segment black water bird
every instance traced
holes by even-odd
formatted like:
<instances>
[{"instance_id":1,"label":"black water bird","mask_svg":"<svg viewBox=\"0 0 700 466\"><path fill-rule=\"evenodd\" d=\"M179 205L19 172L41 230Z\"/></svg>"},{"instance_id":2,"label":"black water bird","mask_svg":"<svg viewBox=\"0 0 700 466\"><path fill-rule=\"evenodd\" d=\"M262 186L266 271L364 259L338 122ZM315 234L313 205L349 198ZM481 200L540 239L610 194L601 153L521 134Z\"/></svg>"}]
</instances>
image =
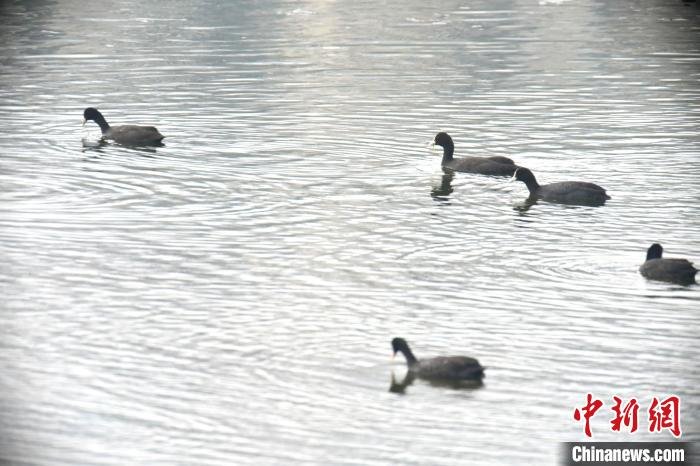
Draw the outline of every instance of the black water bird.
<instances>
[{"instance_id":1,"label":"black water bird","mask_svg":"<svg viewBox=\"0 0 700 466\"><path fill-rule=\"evenodd\" d=\"M428 359L418 360L413 354L406 341L402 338L394 338L392 341L392 346L395 357L397 352L401 352L404 356L406 360L409 372L419 378L431 381L460 382L458 381L472 381L479 380L484 377L484 369L475 358L463 356L455 356L437 357Z\"/></svg>"},{"instance_id":2,"label":"black water bird","mask_svg":"<svg viewBox=\"0 0 700 466\"><path fill-rule=\"evenodd\" d=\"M454 148L454 144L451 137L446 132L440 132L435 136L433 144L443 147L443 151L442 166L451 170L462 172L472 173L495 176L512 176L517 167L512 160L504 156L481 157L476 157L472 156L460 158L453 158Z\"/></svg>"},{"instance_id":3,"label":"black water bird","mask_svg":"<svg viewBox=\"0 0 700 466\"><path fill-rule=\"evenodd\" d=\"M114 126L110 126L102 115L97 109L91 107L84 110L84 115L83 126L89 120L95 121L99 126L101 130L103 139L108 140L112 140L119 144L137 146L160 145L164 136L153 126L124 125Z\"/></svg>"},{"instance_id":4,"label":"black water bird","mask_svg":"<svg viewBox=\"0 0 700 466\"><path fill-rule=\"evenodd\" d=\"M510 181L516 180L524 182L528 189L532 199L541 199L547 201L559 203L582 205L602 205L610 198L607 194L605 189L595 184L587 182L573 181L559 182L543 185L539 184L531 170L523 167L518 167Z\"/></svg>"},{"instance_id":5,"label":"black water bird","mask_svg":"<svg viewBox=\"0 0 700 466\"><path fill-rule=\"evenodd\" d=\"M648 248L647 253L646 260L639 268L641 275L648 279L662 281L671 282L684 285L689 285L695 283L695 276L698 271L689 260L673 258L673 259L662 258L663 252L662 245L655 243Z\"/></svg>"}]
</instances>

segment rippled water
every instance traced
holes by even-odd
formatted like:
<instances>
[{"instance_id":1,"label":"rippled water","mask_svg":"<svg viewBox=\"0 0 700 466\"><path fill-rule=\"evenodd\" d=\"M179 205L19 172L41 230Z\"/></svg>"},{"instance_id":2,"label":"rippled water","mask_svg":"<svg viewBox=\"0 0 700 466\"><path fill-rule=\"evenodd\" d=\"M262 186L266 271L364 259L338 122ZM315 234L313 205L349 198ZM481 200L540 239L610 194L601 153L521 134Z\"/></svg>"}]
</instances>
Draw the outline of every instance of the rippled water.
<instances>
[{"instance_id":1,"label":"rippled water","mask_svg":"<svg viewBox=\"0 0 700 466\"><path fill-rule=\"evenodd\" d=\"M647 282L636 271L652 241L664 244L668 255L700 260L700 132L699 5L667 0L631 2L551 1L401 2L142 2L119 0L110 3L67 1L4 2L0 8L0 212L0 365L0 458L19 464L554 464L561 442L586 439L572 415L590 391L609 405L614 394L641 401L640 433L611 433L608 412L593 418L594 440L672 440L670 433L647 434L645 408L652 397L681 396L683 440L700 441L699 288ZM428 144L440 129L453 135L457 154L505 155L532 169L542 183L578 178L605 186L613 199L600 208L525 203L524 184L466 174L444 175ZM390 362L390 339L405 336L419 357L452 353L476 356L488 370L483 388L455 391L416 381L400 394L390 391L391 380L403 378L403 361ZM164 147L146 150L98 144L98 126L79 127L84 107L97 106L111 123L155 124L166 137Z\"/></svg>"}]
</instances>

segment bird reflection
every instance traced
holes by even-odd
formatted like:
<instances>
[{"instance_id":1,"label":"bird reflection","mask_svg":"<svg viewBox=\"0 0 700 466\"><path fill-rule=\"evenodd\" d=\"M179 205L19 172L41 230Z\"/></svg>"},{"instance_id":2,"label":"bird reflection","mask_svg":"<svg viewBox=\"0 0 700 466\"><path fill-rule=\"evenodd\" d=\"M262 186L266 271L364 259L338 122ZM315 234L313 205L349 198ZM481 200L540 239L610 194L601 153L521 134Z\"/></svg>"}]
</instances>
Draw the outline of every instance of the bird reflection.
<instances>
[{"instance_id":1,"label":"bird reflection","mask_svg":"<svg viewBox=\"0 0 700 466\"><path fill-rule=\"evenodd\" d=\"M532 206L536 205L538 201L537 197L531 196L521 203L517 204L512 209L520 214L524 214L528 212Z\"/></svg>"},{"instance_id":2,"label":"bird reflection","mask_svg":"<svg viewBox=\"0 0 700 466\"><path fill-rule=\"evenodd\" d=\"M391 377L391 383L389 388L389 392L394 393L401 394L405 394L405 389L409 386L415 381L416 377L412 372L407 372L404 377L400 382L397 382L395 373L392 370Z\"/></svg>"},{"instance_id":3,"label":"bird reflection","mask_svg":"<svg viewBox=\"0 0 700 466\"><path fill-rule=\"evenodd\" d=\"M102 139L96 140L98 141L88 139L83 137L82 142L82 152L92 151L96 151L101 152L102 148L107 145L106 141Z\"/></svg>"},{"instance_id":4,"label":"bird reflection","mask_svg":"<svg viewBox=\"0 0 700 466\"><path fill-rule=\"evenodd\" d=\"M439 387L459 390L464 389L477 389L483 387L484 384L482 379L464 380L456 380L458 381L446 380L420 379L424 380L434 387ZM413 384L418 377L411 371L407 372L402 380L398 381L394 372L392 370L389 392L403 395L408 387Z\"/></svg>"},{"instance_id":5,"label":"bird reflection","mask_svg":"<svg viewBox=\"0 0 700 466\"><path fill-rule=\"evenodd\" d=\"M449 201L449 196L454 190L452 186L452 182L454 178L454 171L447 169L443 169L444 173L442 176L440 186L433 186L431 190L431 196L435 201L445 203Z\"/></svg>"},{"instance_id":6,"label":"bird reflection","mask_svg":"<svg viewBox=\"0 0 700 466\"><path fill-rule=\"evenodd\" d=\"M92 151L101 153L105 147L114 146L127 148L141 152L145 154L156 154L157 150L153 147L163 147L164 143L159 143L158 145L152 144L149 146L136 146L114 143L110 143L101 138L97 140L91 140L83 137L82 142L82 152L90 152Z\"/></svg>"},{"instance_id":7,"label":"bird reflection","mask_svg":"<svg viewBox=\"0 0 700 466\"><path fill-rule=\"evenodd\" d=\"M526 200L513 206L513 210L517 212L519 215L524 216L531 208L533 206L539 203L540 199L535 196L529 196ZM565 208L572 208L574 209L584 207L597 207L601 205L593 203L589 204L580 203L558 202L552 202L552 203L561 205Z\"/></svg>"}]
</instances>

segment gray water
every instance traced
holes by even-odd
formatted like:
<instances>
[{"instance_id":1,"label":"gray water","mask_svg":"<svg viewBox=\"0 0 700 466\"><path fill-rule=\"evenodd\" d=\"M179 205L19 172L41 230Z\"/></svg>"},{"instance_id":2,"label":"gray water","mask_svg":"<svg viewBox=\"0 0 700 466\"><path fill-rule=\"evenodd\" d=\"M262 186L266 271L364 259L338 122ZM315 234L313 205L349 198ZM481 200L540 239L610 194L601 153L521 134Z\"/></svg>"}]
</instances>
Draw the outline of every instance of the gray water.
<instances>
[{"instance_id":1,"label":"gray water","mask_svg":"<svg viewBox=\"0 0 700 466\"><path fill-rule=\"evenodd\" d=\"M648 282L636 272L651 242L664 244L667 256L700 260L700 57L698 4L669 0L626 2L581 1L354 2L82 1L3 1L0 14L0 458L9 463L46 465L411 464L554 464L562 442L587 439L572 414L590 392L606 404L592 420L593 440L674 440L669 431L649 434L646 410L652 397L681 396L682 440L700 441L700 287ZM541 183L581 179L603 185L612 197L604 207L573 207L541 202L527 206L525 185L505 179L465 174L444 175L430 141L440 129L453 135L457 155L505 155L532 169ZM390 339L405 336L418 356L461 354L476 356L487 369L483 387L457 390L417 381L398 393L389 386L406 372L401 357L391 362ZM97 125L80 126L84 107L97 106L111 123L155 124L166 137L165 146L146 150L100 143ZM640 400L639 431L633 435L610 430L612 396Z\"/></svg>"}]
</instances>

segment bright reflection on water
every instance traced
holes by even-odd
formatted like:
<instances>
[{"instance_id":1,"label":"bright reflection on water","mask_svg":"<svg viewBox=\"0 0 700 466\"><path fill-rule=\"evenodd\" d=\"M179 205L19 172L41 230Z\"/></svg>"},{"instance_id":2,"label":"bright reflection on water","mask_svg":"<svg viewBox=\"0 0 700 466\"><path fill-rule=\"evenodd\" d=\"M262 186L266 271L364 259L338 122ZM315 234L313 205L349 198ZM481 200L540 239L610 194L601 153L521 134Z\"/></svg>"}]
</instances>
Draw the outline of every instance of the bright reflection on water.
<instances>
[{"instance_id":1,"label":"bright reflection on water","mask_svg":"<svg viewBox=\"0 0 700 466\"><path fill-rule=\"evenodd\" d=\"M700 179L698 4L671 0L628 2L540 1L421 2L209 2L65 1L4 2L0 8L0 184L0 291L0 457L30 464L545 464L555 462L560 442L586 438L571 414L589 391L608 404L592 423L595 440L672 439L669 433L648 435L645 409L653 396L681 396L683 440L700 441L699 288L647 282L636 271L652 241L662 242L668 255L700 260ZM532 169L542 183L574 179L594 182L606 187L613 199L600 208L525 203L524 184L465 174L444 176L428 144L440 129L453 135L457 154L505 155ZM488 372L483 387L458 391L417 381L401 388L403 361L390 362L390 339L405 336L419 357L453 353L477 356ZM84 107L97 106L111 123L155 124L166 137L164 147L144 151L97 143L98 126L79 127ZM640 431L634 436L610 432L612 395L640 399Z\"/></svg>"}]
</instances>

